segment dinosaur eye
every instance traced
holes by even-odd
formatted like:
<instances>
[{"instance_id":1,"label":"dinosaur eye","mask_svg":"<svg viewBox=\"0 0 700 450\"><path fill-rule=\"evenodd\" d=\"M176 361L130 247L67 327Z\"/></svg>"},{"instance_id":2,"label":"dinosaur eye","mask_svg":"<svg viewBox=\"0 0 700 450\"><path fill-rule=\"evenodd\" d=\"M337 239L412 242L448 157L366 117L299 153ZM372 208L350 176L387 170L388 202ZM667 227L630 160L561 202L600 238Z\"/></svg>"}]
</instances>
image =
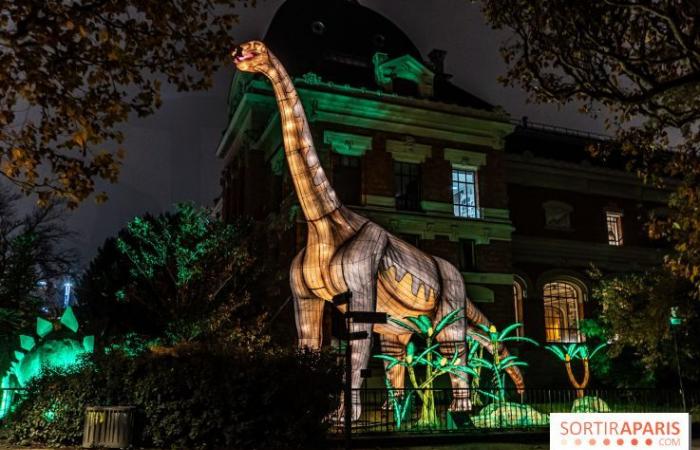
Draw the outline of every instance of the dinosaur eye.
<instances>
[{"instance_id":1,"label":"dinosaur eye","mask_svg":"<svg viewBox=\"0 0 700 450\"><path fill-rule=\"evenodd\" d=\"M321 35L324 33L326 28L323 22L319 21L314 21L311 25L311 29L314 34Z\"/></svg>"}]
</instances>

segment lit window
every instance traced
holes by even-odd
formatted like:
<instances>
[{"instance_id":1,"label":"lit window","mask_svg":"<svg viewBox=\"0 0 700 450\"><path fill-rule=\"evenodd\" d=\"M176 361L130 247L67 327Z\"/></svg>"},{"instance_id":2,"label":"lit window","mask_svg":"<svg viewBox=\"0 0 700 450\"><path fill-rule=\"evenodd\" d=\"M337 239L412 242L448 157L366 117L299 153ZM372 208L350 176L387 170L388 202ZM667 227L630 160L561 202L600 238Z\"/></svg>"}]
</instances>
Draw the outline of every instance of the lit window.
<instances>
[{"instance_id":1,"label":"lit window","mask_svg":"<svg viewBox=\"0 0 700 450\"><path fill-rule=\"evenodd\" d=\"M523 306L524 300L526 296L526 290L523 283L517 279L513 283L514 314L515 322L523 324L523 326L516 329L516 333L519 337L524 335L524 328Z\"/></svg>"},{"instance_id":2,"label":"lit window","mask_svg":"<svg viewBox=\"0 0 700 450\"><path fill-rule=\"evenodd\" d=\"M477 197L476 171L467 169L452 169L452 176L453 208L455 217L476 218L479 217Z\"/></svg>"},{"instance_id":3,"label":"lit window","mask_svg":"<svg viewBox=\"0 0 700 450\"><path fill-rule=\"evenodd\" d=\"M421 192L421 182L420 165L412 163L394 161L394 174L395 190L396 208L402 210L411 210L416 211L420 210Z\"/></svg>"},{"instance_id":4,"label":"lit window","mask_svg":"<svg viewBox=\"0 0 700 450\"><path fill-rule=\"evenodd\" d=\"M545 333L547 342L562 342L566 343L577 342L582 342L583 338L579 330L579 323L583 316L582 305L582 292L578 287L571 283L560 281L544 284L543 294L545 321Z\"/></svg>"},{"instance_id":5,"label":"lit window","mask_svg":"<svg viewBox=\"0 0 700 450\"><path fill-rule=\"evenodd\" d=\"M618 246L623 245L622 215L621 212L607 211L606 213L606 217L608 240L609 245Z\"/></svg>"}]
</instances>

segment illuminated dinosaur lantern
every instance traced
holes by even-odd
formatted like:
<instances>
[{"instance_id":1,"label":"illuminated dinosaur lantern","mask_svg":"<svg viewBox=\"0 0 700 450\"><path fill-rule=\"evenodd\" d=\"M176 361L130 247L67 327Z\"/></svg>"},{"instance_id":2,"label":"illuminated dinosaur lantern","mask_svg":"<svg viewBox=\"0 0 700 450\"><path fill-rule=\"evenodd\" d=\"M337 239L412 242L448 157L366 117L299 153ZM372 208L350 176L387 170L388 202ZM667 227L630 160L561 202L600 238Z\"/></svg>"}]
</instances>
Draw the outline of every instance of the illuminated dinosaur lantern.
<instances>
[{"instance_id":1,"label":"illuminated dinosaur lantern","mask_svg":"<svg viewBox=\"0 0 700 450\"><path fill-rule=\"evenodd\" d=\"M467 320L489 326L489 320L467 299L462 275L453 265L442 259L425 253L410 245L371 221L353 212L341 204L320 163L302 104L293 83L278 59L260 41L250 41L236 48L231 55L238 70L261 74L270 80L279 109L286 159L300 205L308 225L307 245L293 260L290 270L290 283L294 300L299 346L318 350L322 341L322 319L324 303L340 293L351 292L351 310L385 312L394 317L427 315L436 320L457 309L464 308ZM380 333L383 353L402 357L411 335L409 331L392 323L376 325L353 323L350 332ZM451 356L457 351L462 352L465 342L466 324L463 317L438 335L442 353ZM361 386L360 369L367 366L370 350L370 339L354 342L352 348L352 386L355 390ZM451 377L453 392L452 410L467 410L471 408L466 379L455 375ZM394 387L404 388L404 368L396 364L387 375ZM520 372L515 367L508 373L519 390L525 386ZM353 402L353 420L358 419L361 412L358 395ZM508 351L500 349L505 357Z\"/></svg>"},{"instance_id":2,"label":"illuminated dinosaur lantern","mask_svg":"<svg viewBox=\"0 0 700 450\"><path fill-rule=\"evenodd\" d=\"M14 352L14 359L11 363L10 367L0 380L0 385L3 389L0 401L0 419L8 413L16 402L20 390L25 387L33 379L40 375L43 369L67 369L79 362L81 356L94 350L94 336L86 336L81 339L77 335L79 324L71 308L67 307L59 321L55 323L40 317L37 318L36 329L36 337L25 335L19 335L19 349ZM68 330L66 333L59 330Z\"/></svg>"}]
</instances>

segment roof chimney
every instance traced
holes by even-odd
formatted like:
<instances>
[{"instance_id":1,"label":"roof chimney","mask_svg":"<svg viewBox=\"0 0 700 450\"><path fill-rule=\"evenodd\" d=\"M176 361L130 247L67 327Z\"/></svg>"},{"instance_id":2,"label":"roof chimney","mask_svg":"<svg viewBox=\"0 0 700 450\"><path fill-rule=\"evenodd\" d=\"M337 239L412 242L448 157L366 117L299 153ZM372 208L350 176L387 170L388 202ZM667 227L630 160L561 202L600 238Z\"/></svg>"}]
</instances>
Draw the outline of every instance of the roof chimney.
<instances>
[{"instance_id":1,"label":"roof chimney","mask_svg":"<svg viewBox=\"0 0 700 450\"><path fill-rule=\"evenodd\" d=\"M444 74L444 62L447 52L444 50L438 49L434 49L429 52L428 57L436 74Z\"/></svg>"}]
</instances>

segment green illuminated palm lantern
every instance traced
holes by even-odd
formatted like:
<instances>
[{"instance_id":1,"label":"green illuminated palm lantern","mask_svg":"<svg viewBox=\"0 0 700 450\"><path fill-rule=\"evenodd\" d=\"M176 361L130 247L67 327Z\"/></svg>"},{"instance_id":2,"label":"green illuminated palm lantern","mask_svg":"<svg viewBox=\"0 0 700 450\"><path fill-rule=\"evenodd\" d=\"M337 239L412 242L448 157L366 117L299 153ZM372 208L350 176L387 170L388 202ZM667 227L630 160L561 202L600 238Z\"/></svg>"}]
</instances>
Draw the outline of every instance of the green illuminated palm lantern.
<instances>
[{"instance_id":1,"label":"green illuminated palm lantern","mask_svg":"<svg viewBox=\"0 0 700 450\"><path fill-rule=\"evenodd\" d=\"M410 407L411 399L415 392L421 400L421 411L418 423L419 427L433 428L440 425L440 421L436 412L433 388L433 382L439 377L445 374L453 374L466 379L467 375L477 376L473 368L462 364L459 353L455 352L451 358L443 356L438 350L439 344L434 344L436 337L448 326L460 319L462 310L458 309L443 317L435 326L427 315L405 317L406 322L392 318L388 319L393 323L421 337L425 342L425 348L420 352L412 341L407 345L406 354L402 359L383 354L373 356L388 361L387 371L398 365L404 367L408 373L412 389L404 397L398 396L390 382L386 380L387 387L397 426L400 426ZM424 369L423 379L419 380L418 368Z\"/></svg>"},{"instance_id":2,"label":"green illuminated palm lantern","mask_svg":"<svg viewBox=\"0 0 700 450\"><path fill-rule=\"evenodd\" d=\"M602 343L589 352L587 344L574 343L567 346L563 345L548 345L544 347L551 352L564 363L570 383L576 389L577 397L581 399L584 395L584 391L590 380L590 376L589 361L603 348L608 344ZM572 361L577 359L582 362L583 372L583 379L579 382L573 371L572 365Z\"/></svg>"},{"instance_id":3,"label":"green illuminated palm lantern","mask_svg":"<svg viewBox=\"0 0 700 450\"><path fill-rule=\"evenodd\" d=\"M523 325L520 323L515 323L508 326L499 332L493 324L489 327L481 324L477 324L483 333L475 331L470 331L468 339L470 342L470 348L474 348L474 342L478 342L480 345L491 348L492 360L490 361L480 357L471 356L469 363L478 368L484 368L491 371L493 380L494 393L483 392L481 393L497 401L501 402L505 401L505 379L508 369L514 368L518 366L527 366L526 362L520 360L517 356L511 355L502 356L502 350L507 342L527 342L535 345L539 345L535 340L522 336L511 336L510 334Z\"/></svg>"},{"instance_id":4,"label":"green illuminated palm lantern","mask_svg":"<svg viewBox=\"0 0 700 450\"><path fill-rule=\"evenodd\" d=\"M44 369L68 369L78 363L82 355L92 352L94 348L94 336L84 336L81 340L78 336L79 324L70 306L64 312L60 319L56 323L38 316L36 323L36 336L24 335L19 336L19 349L14 352L14 360L8 370L1 378L2 395L0 399L0 418L4 417L11 409L15 403L17 390L24 388L31 381L40 375Z\"/></svg>"}]
</instances>

